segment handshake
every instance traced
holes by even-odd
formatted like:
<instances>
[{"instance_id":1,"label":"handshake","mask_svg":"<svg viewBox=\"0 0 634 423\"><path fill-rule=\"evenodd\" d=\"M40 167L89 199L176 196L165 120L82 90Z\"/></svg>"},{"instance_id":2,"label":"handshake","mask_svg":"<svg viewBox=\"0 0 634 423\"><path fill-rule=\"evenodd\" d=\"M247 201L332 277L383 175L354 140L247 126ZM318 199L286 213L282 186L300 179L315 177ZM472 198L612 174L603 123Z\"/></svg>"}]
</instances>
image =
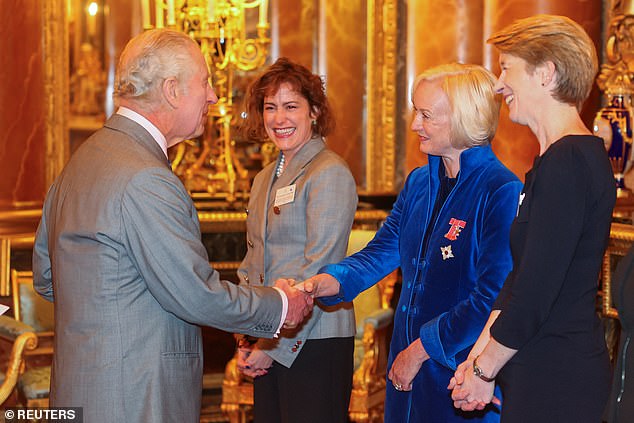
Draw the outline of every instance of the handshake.
<instances>
[{"instance_id":1,"label":"handshake","mask_svg":"<svg viewBox=\"0 0 634 423\"><path fill-rule=\"evenodd\" d=\"M340 285L335 278L328 274L318 274L298 284L292 279L278 279L275 283L275 287L280 289L285 292L288 300L288 309L283 328L296 328L312 311L315 298L335 295L339 293Z\"/></svg>"},{"instance_id":2,"label":"handshake","mask_svg":"<svg viewBox=\"0 0 634 423\"><path fill-rule=\"evenodd\" d=\"M327 274L318 274L299 283L292 279L278 279L275 283L275 287L283 291L286 295L288 302L288 308L283 327L287 329L295 328L302 323L307 316L313 311L314 298L337 295L341 286L335 278ZM238 349L237 366L240 372L251 377L257 377L267 374L273 360L268 354L259 348L257 343L243 338L239 340Z\"/></svg>"}]
</instances>

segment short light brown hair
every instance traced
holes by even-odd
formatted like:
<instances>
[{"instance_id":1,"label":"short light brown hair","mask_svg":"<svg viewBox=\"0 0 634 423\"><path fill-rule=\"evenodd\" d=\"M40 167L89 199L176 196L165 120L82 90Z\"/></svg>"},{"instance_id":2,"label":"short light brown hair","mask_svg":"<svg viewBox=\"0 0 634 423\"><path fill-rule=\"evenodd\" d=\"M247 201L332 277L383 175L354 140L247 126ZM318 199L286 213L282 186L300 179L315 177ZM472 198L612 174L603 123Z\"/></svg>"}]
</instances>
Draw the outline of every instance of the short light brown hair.
<instances>
[{"instance_id":1,"label":"short light brown hair","mask_svg":"<svg viewBox=\"0 0 634 423\"><path fill-rule=\"evenodd\" d=\"M251 84L247 92L246 102L247 116L241 127L244 136L249 139L256 140L265 140L268 136L264 127L263 116L264 98L275 94L283 83L288 83L295 92L299 94L307 100L310 110L315 113L315 121L312 127L313 134L325 137L335 129L335 119L330 105L326 96L324 82L320 76L314 74L305 67L286 58L282 57L273 64Z\"/></svg>"},{"instance_id":2,"label":"short light brown hair","mask_svg":"<svg viewBox=\"0 0 634 423\"><path fill-rule=\"evenodd\" d=\"M495 76L482 66L471 64L450 63L430 68L419 74L413 83L411 97L422 81L441 80L441 88L448 97L451 113L451 144L456 148L468 148L480 145L486 145L490 143L495 133L498 124L500 105L500 96L496 95L494 87L496 80Z\"/></svg>"},{"instance_id":3,"label":"short light brown hair","mask_svg":"<svg viewBox=\"0 0 634 423\"><path fill-rule=\"evenodd\" d=\"M581 26L572 20L564 16L548 15L537 15L516 21L493 35L486 41L498 48L500 52L521 58L527 62L529 72L533 72L536 67L549 61L554 64L557 74L557 84L552 93L554 98L563 103L575 105L579 110L590 93L598 68L598 61L595 47L591 39Z\"/></svg>"}]
</instances>

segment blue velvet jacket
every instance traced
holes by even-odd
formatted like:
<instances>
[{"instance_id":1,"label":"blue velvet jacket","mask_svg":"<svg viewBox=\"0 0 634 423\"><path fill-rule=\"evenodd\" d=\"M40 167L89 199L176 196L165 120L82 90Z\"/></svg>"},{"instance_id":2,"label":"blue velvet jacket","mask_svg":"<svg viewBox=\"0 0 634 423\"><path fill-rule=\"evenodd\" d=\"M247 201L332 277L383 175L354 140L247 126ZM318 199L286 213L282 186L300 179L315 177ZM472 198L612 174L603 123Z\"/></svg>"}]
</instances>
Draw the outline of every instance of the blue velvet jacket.
<instances>
[{"instance_id":1,"label":"blue velvet jacket","mask_svg":"<svg viewBox=\"0 0 634 423\"><path fill-rule=\"evenodd\" d=\"M412 392L398 392L388 382L385 413L385 422L423 422L499 421L499 410L487 409L483 412L464 413L454 409L447 386L454 370L467 356L485 324L495 299L512 265L509 244L510 225L517 212L517 205L522 184L494 155L490 145L466 149L460 156L460 170L456 184L432 225L427 251L422 251L423 236L429 224L440 182L438 175L441 157L429 156L429 164L411 172L388 217L372 241L361 251L336 264L323 267L319 272L331 274L341 283L342 291L339 297L322 299L325 304L332 304L341 300L349 301L399 266L402 272L402 289L395 315L388 370L397 354L419 337L430 358L423 364L413 383Z\"/></svg>"}]
</instances>

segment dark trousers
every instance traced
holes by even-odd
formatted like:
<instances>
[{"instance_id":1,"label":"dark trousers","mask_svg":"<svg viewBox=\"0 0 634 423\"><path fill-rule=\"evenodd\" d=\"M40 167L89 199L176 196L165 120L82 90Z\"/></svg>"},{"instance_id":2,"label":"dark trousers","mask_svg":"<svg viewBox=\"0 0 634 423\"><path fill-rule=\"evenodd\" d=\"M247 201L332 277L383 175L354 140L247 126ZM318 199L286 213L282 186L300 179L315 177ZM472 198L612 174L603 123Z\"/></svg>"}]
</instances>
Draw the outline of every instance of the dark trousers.
<instances>
[{"instance_id":1,"label":"dark trousers","mask_svg":"<svg viewBox=\"0 0 634 423\"><path fill-rule=\"evenodd\" d=\"M274 362L267 375L256 378L254 382L254 423L346 423L352 384L354 337L310 340L307 341L290 369L278 363Z\"/></svg>"}]
</instances>

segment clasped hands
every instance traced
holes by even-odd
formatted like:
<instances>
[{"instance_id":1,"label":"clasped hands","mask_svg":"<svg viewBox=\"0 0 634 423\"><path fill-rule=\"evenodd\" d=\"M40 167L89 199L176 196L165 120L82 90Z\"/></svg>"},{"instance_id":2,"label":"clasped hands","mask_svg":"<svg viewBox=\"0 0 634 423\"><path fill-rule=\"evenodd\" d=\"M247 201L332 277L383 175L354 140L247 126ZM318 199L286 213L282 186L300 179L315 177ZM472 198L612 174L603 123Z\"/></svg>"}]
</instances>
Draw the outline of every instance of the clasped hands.
<instances>
[{"instance_id":1,"label":"clasped hands","mask_svg":"<svg viewBox=\"0 0 634 423\"><path fill-rule=\"evenodd\" d=\"M470 358L458 366L447 388L452 391L451 396L454 402L454 407L461 409L465 411L482 410L490 403L501 405L501 401L494 395L495 382L486 382L475 376L473 369L473 359Z\"/></svg>"},{"instance_id":2,"label":"clasped hands","mask_svg":"<svg viewBox=\"0 0 634 423\"><path fill-rule=\"evenodd\" d=\"M246 375L254 378L268 373L267 369L271 367L273 362L272 358L258 347L256 343L250 343L244 339L241 339L238 343L238 347L237 366L240 372Z\"/></svg>"},{"instance_id":3,"label":"clasped hands","mask_svg":"<svg viewBox=\"0 0 634 423\"><path fill-rule=\"evenodd\" d=\"M290 329L297 327L311 312L313 307L315 297L319 297L335 295L339 292L339 282L333 277L327 274L318 274L298 284L292 279L278 279L274 286L284 291L287 296L288 302L288 309L283 328Z\"/></svg>"}]
</instances>

